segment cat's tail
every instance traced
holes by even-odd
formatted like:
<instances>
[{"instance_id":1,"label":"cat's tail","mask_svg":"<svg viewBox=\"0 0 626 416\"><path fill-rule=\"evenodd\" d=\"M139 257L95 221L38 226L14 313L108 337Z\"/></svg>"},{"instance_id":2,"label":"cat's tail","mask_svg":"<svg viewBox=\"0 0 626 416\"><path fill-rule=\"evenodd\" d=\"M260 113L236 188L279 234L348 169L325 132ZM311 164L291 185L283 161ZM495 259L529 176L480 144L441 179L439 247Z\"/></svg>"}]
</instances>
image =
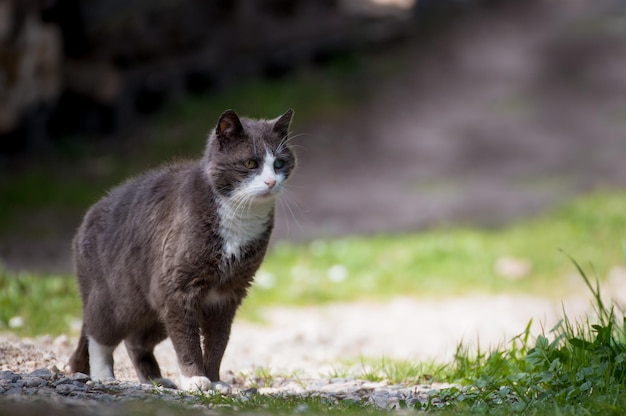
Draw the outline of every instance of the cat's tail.
<instances>
[{"instance_id":1,"label":"cat's tail","mask_svg":"<svg viewBox=\"0 0 626 416\"><path fill-rule=\"evenodd\" d=\"M89 363L88 340L84 326L83 326L81 330L81 334L79 339L77 348L73 353L69 360L70 368L72 373L80 372L89 375L90 373Z\"/></svg>"}]
</instances>

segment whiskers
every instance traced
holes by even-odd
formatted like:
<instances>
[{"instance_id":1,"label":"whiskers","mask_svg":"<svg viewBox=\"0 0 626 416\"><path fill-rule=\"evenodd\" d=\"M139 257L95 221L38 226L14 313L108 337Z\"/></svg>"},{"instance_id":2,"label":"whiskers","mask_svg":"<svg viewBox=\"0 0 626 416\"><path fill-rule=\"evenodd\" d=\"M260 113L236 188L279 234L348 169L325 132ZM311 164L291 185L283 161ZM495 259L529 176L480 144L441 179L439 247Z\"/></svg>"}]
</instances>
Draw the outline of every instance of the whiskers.
<instances>
[{"instance_id":1,"label":"whiskers","mask_svg":"<svg viewBox=\"0 0 626 416\"><path fill-rule=\"evenodd\" d=\"M300 230L304 228L300 219L301 218L307 219L304 211L298 202L297 198L289 190L297 187L293 185L286 184L282 185L284 189L277 201L280 209L285 215L287 233L290 235L291 231L290 225L293 221Z\"/></svg>"},{"instance_id":2,"label":"whiskers","mask_svg":"<svg viewBox=\"0 0 626 416\"><path fill-rule=\"evenodd\" d=\"M232 232L238 232L243 231L250 226L249 220L267 221L270 211L275 205L286 221L287 232L289 233L291 224L295 223L299 229L304 229L300 219L306 217L305 213L294 194L293 189L298 187L287 183L283 183L280 193L274 197L264 200L255 195L255 190L250 187L234 191L222 207L221 213L223 226Z\"/></svg>"},{"instance_id":3,"label":"whiskers","mask_svg":"<svg viewBox=\"0 0 626 416\"><path fill-rule=\"evenodd\" d=\"M236 189L228 199L228 203L230 210L229 214L231 221L244 218L250 217L251 213L251 209L255 196L248 190L244 188L242 189Z\"/></svg>"},{"instance_id":4,"label":"whiskers","mask_svg":"<svg viewBox=\"0 0 626 416\"><path fill-rule=\"evenodd\" d=\"M290 142L295 139L298 138L308 136L310 135L306 133L302 133L293 135L289 132L280 142L276 150L277 154L281 152L288 146L290 147L288 148L294 149L299 148L306 149L304 146L291 143Z\"/></svg>"}]
</instances>

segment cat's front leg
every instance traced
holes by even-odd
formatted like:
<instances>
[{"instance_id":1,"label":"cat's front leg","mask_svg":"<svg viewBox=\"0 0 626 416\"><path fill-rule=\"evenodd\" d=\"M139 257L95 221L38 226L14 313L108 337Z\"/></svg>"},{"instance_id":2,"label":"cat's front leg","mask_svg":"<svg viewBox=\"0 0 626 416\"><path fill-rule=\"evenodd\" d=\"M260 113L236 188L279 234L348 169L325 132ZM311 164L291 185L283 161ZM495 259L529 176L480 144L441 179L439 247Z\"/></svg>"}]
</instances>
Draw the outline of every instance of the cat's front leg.
<instances>
[{"instance_id":1,"label":"cat's front leg","mask_svg":"<svg viewBox=\"0 0 626 416\"><path fill-rule=\"evenodd\" d=\"M177 356L180 372L180 388L183 390L196 390L205 391L211 389L211 382L204 372L198 324L196 320L188 317L192 314L185 313L183 309L169 308L166 318L166 326Z\"/></svg>"},{"instance_id":2,"label":"cat's front leg","mask_svg":"<svg viewBox=\"0 0 626 416\"><path fill-rule=\"evenodd\" d=\"M201 329L203 337L203 363L205 372L212 381L212 388L222 394L231 394L232 388L230 385L221 381L219 375L221 363L226 347L228 343L232 324L238 305L234 304L226 304L210 306L205 311L201 324Z\"/></svg>"}]
</instances>

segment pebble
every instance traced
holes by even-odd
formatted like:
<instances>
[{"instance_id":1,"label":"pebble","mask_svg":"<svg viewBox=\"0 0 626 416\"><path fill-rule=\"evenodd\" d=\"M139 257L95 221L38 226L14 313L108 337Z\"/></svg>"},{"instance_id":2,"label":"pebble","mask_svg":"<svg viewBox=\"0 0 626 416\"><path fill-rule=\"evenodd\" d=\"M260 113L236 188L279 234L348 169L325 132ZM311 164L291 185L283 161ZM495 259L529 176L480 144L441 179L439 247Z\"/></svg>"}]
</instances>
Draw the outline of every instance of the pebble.
<instances>
[{"instance_id":1,"label":"pebble","mask_svg":"<svg viewBox=\"0 0 626 416\"><path fill-rule=\"evenodd\" d=\"M49 398L55 402L74 406L79 403L83 406L109 406L113 403L140 401L152 401L156 399L194 407L198 404L197 395L184 393L176 390L144 384L117 380L101 381L93 381L87 374L77 373L68 376L44 367L25 374L17 374L10 371L0 371L0 404L26 402L33 396ZM419 406L427 402L430 386L417 386L407 387L399 385L391 385L386 382L372 382L347 378L304 380L295 380L286 378L277 383L273 383L272 387L243 389L231 389L226 383L216 383L217 393L237 396L243 401L255 394L264 394L281 395L285 397L317 397L336 402L341 401L370 406L384 410L398 409L405 406ZM302 413L307 409L304 404L295 409L293 413Z\"/></svg>"},{"instance_id":2,"label":"pebble","mask_svg":"<svg viewBox=\"0 0 626 416\"><path fill-rule=\"evenodd\" d=\"M13 383L19 380L20 376L10 371L0 371L0 380L3 380L8 381L11 383Z\"/></svg>"},{"instance_id":3,"label":"pebble","mask_svg":"<svg viewBox=\"0 0 626 416\"><path fill-rule=\"evenodd\" d=\"M74 373L71 377L71 378L74 382L85 383L91 381L90 376L86 374L82 373Z\"/></svg>"},{"instance_id":4,"label":"pebble","mask_svg":"<svg viewBox=\"0 0 626 416\"><path fill-rule=\"evenodd\" d=\"M48 381L40 377L30 375L24 377L23 380L25 382L25 386L28 387L37 387L44 386L48 384Z\"/></svg>"},{"instance_id":5,"label":"pebble","mask_svg":"<svg viewBox=\"0 0 626 416\"><path fill-rule=\"evenodd\" d=\"M4 394L9 395L21 395L22 393L22 388L17 386L14 386L5 391Z\"/></svg>"},{"instance_id":6,"label":"pebble","mask_svg":"<svg viewBox=\"0 0 626 416\"><path fill-rule=\"evenodd\" d=\"M46 368L40 368L42 369L37 369L28 374L30 375L28 376L36 377L47 380L50 380L53 376L53 374L51 370Z\"/></svg>"},{"instance_id":7,"label":"pebble","mask_svg":"<svg viewBox=\"0 0 626 416\"><path fill-rule=\"evenodd\" d=\"M68 395L73 392L77 391L79 388L78 386L71 384L61 384L56 386L56 391L60 394L64 395Z\"/></svg>"}]
</instances>

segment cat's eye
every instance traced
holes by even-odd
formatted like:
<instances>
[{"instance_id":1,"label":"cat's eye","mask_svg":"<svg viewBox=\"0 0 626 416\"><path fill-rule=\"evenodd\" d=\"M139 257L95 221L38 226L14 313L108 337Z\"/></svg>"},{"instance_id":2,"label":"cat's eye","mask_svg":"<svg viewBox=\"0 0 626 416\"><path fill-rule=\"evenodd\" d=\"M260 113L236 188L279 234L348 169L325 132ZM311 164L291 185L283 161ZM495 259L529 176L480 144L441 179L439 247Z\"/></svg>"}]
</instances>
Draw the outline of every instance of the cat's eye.
<instances>
[{"instance_id":1,"label":"cat's eye","mask_svg":"<svg viewBox=\"0 0 626 416\"><path fill-rule=\"evenodd\" d=\"M285 161L281 159L276 159L274 162L274 168L276 169L280 169L284 167L285 165Z\"/></svg>"},{"instance_id":2,"label":"cat's eye","mask_svg":"<svg viewBox=\"0 0 626 416\"><path fill-rule=\"evenodd\" d=\"M244 167L245 167L248 169L254 169L258 166L258 162L256 160L252 159L248 159L243 162Z\"/></svg>"}]
</instances>

